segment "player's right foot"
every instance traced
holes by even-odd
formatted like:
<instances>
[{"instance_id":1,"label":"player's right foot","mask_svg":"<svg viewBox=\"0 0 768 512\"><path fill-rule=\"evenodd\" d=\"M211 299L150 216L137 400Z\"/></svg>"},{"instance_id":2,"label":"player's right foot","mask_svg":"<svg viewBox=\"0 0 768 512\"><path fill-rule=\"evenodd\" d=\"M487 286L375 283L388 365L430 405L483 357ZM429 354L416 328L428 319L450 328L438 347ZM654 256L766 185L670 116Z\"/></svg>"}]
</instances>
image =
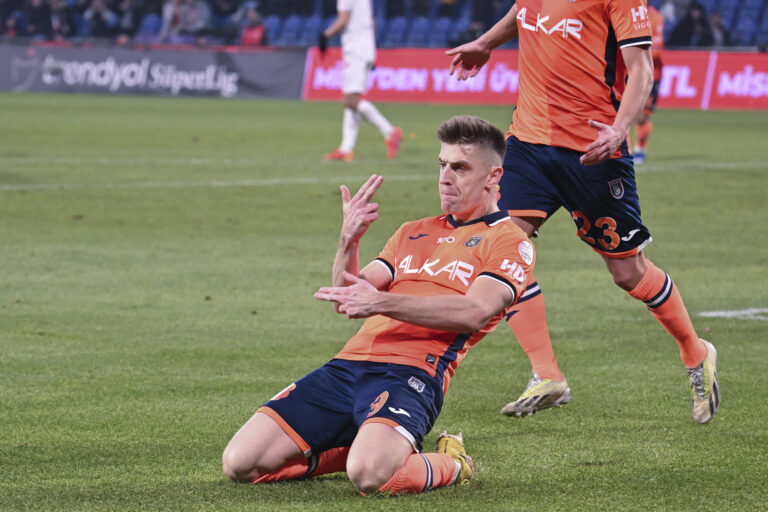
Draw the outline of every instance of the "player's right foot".
<instances>
[{"instance_id":1,"label":"player's right foot","mask_svg":"<svg viewBox=\"0 0 768 512\"><path fill-rule=\"evenodd\" d=\"M462 484L468 482L474 477L474 468L472 458L466 454L465 448L463 442L463 436L461 432L456 435L451 435L444 431L439 435L435 452L448 455L456 460L460 465L459 473L454 482L456 484Z\"/></svg>"},{"instance_id":2,"label":"player's right foot","mask_svg":"<svg viewBox=\"0 0 768 512\"><path fill-rule=\"evenodd\" d=\"M543 379L534 372L533 377L529 382L525 390L517 400L506 405L501 411L504 415L515 417L521 417L532 415L541 410L558 407L565 405L570 402L570 389L565 379L559 381L555 381L551 379Z\"/></svg>"},{"instance_id":3,"label":"player's right foot","mask_svg":"<svg viewBox=\"0 0 768 512\"><path fill-rule=\"evenodd\" d=\"M645 161L645 150L635 149L633 152L633 156L634 164L643 164Z\"/></svg>"},{"instance_id":4,"label":"player's right foot","mask_svg":"<svg viewBox=\"0 0 768 512\"><path fill-rule=\"evenodd\" d=\"M387 149L387 158L394 158L398 152L403 133L401 128L395 126L392 131L385 141Z\"/></svg>"},{"instance_id":5,"label":"player's right foot","mask_svg":"<svg viewBox=\"0 0 768 512\"><path fill-rule=\"evenodd\" d=\"M712 419L719 405L720 399L720 388L716 370L717 356L717 352L714 346L709 342L702 339L707 349L707 356L697 367L687 370L690 381L692 400L692 408L694 420L699 423L706 423Z\"/></svg>"},{"instance_id":6,"label":"player's right foot","mask_svg":"<svg viewBox=\"0 0 768 512\"><path fill-rule=\"evenodd\" d=\"M325 155L325 159L328 160L351 161L354 159L354 155L353 151L345 152L340 149L337 149L332 152Z\"/></svg>"}]
</instances>

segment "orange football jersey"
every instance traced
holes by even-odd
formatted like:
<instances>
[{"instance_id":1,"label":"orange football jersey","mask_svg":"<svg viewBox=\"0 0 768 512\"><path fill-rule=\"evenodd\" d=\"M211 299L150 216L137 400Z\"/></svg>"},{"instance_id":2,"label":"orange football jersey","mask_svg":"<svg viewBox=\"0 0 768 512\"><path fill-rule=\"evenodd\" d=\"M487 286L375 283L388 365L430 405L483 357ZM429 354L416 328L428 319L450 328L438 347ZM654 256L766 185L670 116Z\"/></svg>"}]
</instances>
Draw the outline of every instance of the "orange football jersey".
<instances>
[{"instance_id":1,"label":"orange football jersey","mask_svg":"<svg viewBox=\"0 0 768 512\"><path fill-rule=\"evenodd\" d=\"M648 9L648 13L651 24L652 32L652 46L651 46L654 68L654 81L658 81L661 79L663 63L664 39L664 20L662 16L656 8L649 6Z\"/></svg>"},{"instance_id":2,"label":"orange football jersey","mask_svg":"<svg viewBox=\"0 0 768 512\"><path fill-rule=\"evenodd\" d=\"M533 246L524 233L511 220L506 212L497 212L458 226L449 215L427 218L403 224L388 241L376 261L392 272L393 280L388 288L389 292L415 296L464 295L476 279L493 279L509 288L516 300L524 291L533 269L535 257ZM493 329L504 316L502 311L478 332L456 333L427 328L377 315L368 318L360 329L347 343L336 357L340 359L394 363L418 367L432 375L444 374L443 392L447 389L451 377L468 350Z\"/></svg>"},{"instance_id":3,"label":"orange football jersey","mask_svg":"<svg viewBox=\"0 0 768 512\"><path fill-rule=\"evenodd\" d=\"M519 92L518 101L508 133L525 142L568 148L582 152L597 136L597 130L587 125L590 119L611 125L618 109L625 82L626 72L620 49L631 46L651 44L651 29L646 0L521 0L516 3L519 44ZM621 156L618 150L614 157Z\"/></svg>"}]
</instances>

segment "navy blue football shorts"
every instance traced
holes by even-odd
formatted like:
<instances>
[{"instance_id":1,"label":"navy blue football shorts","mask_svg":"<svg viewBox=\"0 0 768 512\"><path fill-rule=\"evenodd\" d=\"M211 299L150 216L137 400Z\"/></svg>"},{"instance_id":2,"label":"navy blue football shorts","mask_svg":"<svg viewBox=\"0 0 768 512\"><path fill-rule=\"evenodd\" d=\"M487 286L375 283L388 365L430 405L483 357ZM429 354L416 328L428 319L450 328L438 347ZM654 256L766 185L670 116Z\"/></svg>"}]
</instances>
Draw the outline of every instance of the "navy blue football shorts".
<instances>
[{"instance_id":1,"label":"navy blue football shorts","mask_svg":"<svg viewBox=\"0 0 768 512\"><path fill-rule=\"evenodd\" d=\"M442 378L432 377L422 370L406 365L334 359L295 382L258 409L275 420L308 457L333 448L351 445L360 427L366 422L379 422L393 427L410 442L416 451L421 451L423 439L431 429L441 409L443 400Z\"/></svg>"},{"instance_id":2,"label":"navy blue football shorts","mask_svg":"<svg viewBox=\"0 0 768 512\"><path fill-rule=\"evenodd\" d=\"M548 218L562 206L568 210L578 229L577 235L595 250L608 257L621 258L635 254L651 241L650 233L642 223L639 201L631 156L607 160L597 165L582 165L579 160L582 153L564 148L522 142L514 137L509 137L503 166L504 172L500 182L500 198L498 204L500 209L508 209L511 216Z\"/></svg>"}]
</instances>

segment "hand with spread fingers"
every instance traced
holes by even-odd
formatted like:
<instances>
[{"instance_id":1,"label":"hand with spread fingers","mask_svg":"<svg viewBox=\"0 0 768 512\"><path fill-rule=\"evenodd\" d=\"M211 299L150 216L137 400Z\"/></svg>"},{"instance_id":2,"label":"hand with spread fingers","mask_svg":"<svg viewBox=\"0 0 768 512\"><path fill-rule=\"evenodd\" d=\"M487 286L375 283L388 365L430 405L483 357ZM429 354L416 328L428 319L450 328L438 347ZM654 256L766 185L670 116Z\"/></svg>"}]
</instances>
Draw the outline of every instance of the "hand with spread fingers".
<instances>
[{"instance_id":1,"label":"hand with spread fingers","mask_svg":"<svg viewBox=\"0 0 768 512\"><path fill-rule=\"evenodd\" d=\"M370 201L375 193L383 181L383 177L374 174L364 183L355 195L351 197L349 189L344 185L340 187L342 196L343 212L343 222L341 232L341 238L346 241L353 242L357 242L364 235L371 223L375 221L378 217L378 204Z\"/></svg>"},{"instance_id":2,"label":"hand with spread fingers","mask_svg":"<svg viewBox=\"0 0 768 512\"><path fill-rule=\"evenodd\" d=\"M453 76L455 72L457 80L464 80L476 76L489 59L491 54L491 49L484 46L477 41L473 41L447 51L446 54L455 56L451 62L449 69L449 74Z\"/></svg>"}]
</instances>

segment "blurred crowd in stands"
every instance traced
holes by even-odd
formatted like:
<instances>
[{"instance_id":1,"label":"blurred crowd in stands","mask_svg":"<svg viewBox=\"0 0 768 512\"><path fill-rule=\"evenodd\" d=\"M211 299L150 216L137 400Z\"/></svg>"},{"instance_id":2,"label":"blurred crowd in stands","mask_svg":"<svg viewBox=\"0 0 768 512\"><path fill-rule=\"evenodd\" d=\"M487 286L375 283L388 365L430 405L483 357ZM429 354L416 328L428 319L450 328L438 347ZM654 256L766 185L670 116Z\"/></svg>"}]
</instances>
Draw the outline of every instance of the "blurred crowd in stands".
<instances>
[{"instance_id":1,"label":"blurred crowd in stands","mask_svg":"<svg viewBox=\"0 0 768 512\"><path fill-rule=\"evenodd\" d=\"M317 34L330 23L336 13L336 0L0 0L0 38L5 40L17 38L52 41L106 39L120 44L139 43L176 43L244 45L310 46L315 44ZM515 0L374 0L378 37L383 46L449 46L472 40L486 30L510 8ZM768 3L763 0L649 0L649 4L658 8L664 18L667 47L716 47L765 45L768 41Z\"/></svg>"}]
</instances>

